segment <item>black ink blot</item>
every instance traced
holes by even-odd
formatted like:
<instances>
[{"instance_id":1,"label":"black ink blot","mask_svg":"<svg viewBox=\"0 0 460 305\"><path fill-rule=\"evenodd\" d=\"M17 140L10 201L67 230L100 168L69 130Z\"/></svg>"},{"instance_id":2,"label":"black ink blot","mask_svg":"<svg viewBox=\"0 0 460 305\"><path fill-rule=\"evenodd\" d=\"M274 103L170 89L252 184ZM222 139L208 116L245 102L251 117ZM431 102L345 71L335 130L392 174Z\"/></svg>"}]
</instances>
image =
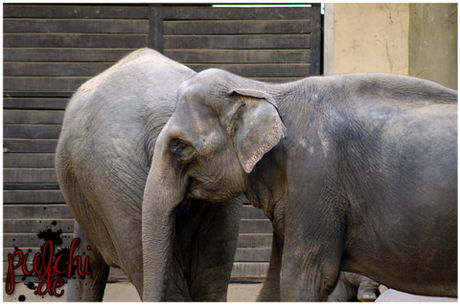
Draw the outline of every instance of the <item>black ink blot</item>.
<instances>
[{"instance_id":1,"label":"black ink blot","mask_svg":"<svg viewBox=\"0 0 460 305\"><path fill-rule=\"evenodd\" d=\"M56 220L55 222L54 220L51 224L54 226L58 225L57 224Z\"/></svg>"},{"instance_id":2,"label":"black ink blot","mask_svg":"<svg viewBox=\"0 0 460 305\"><path fill-rule=\"evenodd\" d=\"M20 295L18 299L20 302L24 302L26 298L25 297L24 295Z\"/></svg>"},{"instance_id":3,"label":"black ink blot","mask_svg":"<svg viewBox=\"0 0 460 305\"><path fill-rule=\"evenodd\" d=\"M25 282L24 284L27 288L31 290L35 290L37 288L34 284L33 282L30 282L26 284Z\"/></svg>"},{"instance_id":4,"label":"black ink blot","mask_svg":"<svg viewBox=\"0 0 460 305\"><path fill-rule=\"evenodd\" d=\"M57 232L54 232L50 229L49 229L45 231L40 231L37 235L39 239L44 239L45 242L50 241L52 241L53 245L58 246L63 244L63 241L60 235L62 234L62 230L58 230Z\"/></svg>"}]
</instances>

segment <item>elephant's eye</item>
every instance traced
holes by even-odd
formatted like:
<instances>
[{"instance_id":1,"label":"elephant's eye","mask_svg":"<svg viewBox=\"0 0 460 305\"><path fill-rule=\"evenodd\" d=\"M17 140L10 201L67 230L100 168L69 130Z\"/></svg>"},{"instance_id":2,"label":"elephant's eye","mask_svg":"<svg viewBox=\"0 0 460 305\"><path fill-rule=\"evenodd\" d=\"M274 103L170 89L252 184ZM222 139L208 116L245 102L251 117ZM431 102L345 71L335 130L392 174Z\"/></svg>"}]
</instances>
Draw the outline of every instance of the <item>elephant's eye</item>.
<instances>
[{"instance_id":1,"label":"elephant's eye","mask_svg":"<svg viewBox=\"0 0 460 305\"><path fill-rule=\"evenodd\" d=\"M184 148L186 145L182 142L178 142L176 147L174 148L174 152L175 151L179 149Z\"/></svg>"},{"instance_id":2,"label":"elephant's eye","mask_svg":"<svg viewBox=\"0 0 460 305\"><path fill-rule=\"evenodd\" d=\"M183 141L179 139L176 139L171 142L170 150L173 155L180 161L189 161L193 158L195 150L194 150L192 145Z\"/></svg>"},{"instance_id":3,"label":"elephant's eye","mask_svg":"<svg viewBox=\"0 0 460 305\"><path fill-rule=\"evenodd\" d=\"M186 146L186 144L180 141L177 141L175 148L173 150L174 152L179 151L185 148Z\"/></svg>"}]
</instances>

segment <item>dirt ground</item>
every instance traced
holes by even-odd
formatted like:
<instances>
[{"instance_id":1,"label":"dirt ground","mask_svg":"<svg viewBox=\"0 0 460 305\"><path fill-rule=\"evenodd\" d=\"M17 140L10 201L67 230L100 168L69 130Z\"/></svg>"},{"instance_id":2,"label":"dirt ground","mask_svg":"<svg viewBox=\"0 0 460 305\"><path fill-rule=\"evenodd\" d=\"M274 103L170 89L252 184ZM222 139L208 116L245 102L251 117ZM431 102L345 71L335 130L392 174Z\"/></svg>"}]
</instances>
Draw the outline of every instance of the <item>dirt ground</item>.
<instances>
[{"instance_id":1,"label":"dirt ground","mask_svg":"<svg viewBox=\"0 0 460 305\"><path fill-rule=\"evenodd\" d=\"M133 285L128 282L119 282L117 283L111 283L107 284L103 302L140 302L140 299ZM13 294L9 295L5 294L5 283L3 287L3 302L16 302L20 301L29 302L65 302L65 295L62 297L40 296L34 295L34 291L29 289L22 283L16 283L15 289ZM449 298L431 297L417 296L392 290L393 289L386 290L386 287L382 286L379 288L382 293L376 301L385 302L457 302L457 298ZM263 284L259 283L249 284L236 284L234 283L229 285L228 294L228 302L254 302L259 294ZM66 291L66 284L62 287Z\"/></svg>"},{"instance_id":2,"label":"dirt ground","mask_svg":"<svg viewBox=\"0 0 460 305\"><path fill-rule=\"evenodd\" d=\"M103 301L106 302L140 302L140 299L133 285L128 282L119 282L117 283L109 283L107 285ZM65 293L63 297L55 297L47 296L43 297L34 295L34 291L29 289L22 283L16 283L15 286L14 293L10 295L5 294L5 287L3 287L3 302L17 302L22 299L26 302L65 302ZM254 302L256 299L262 287L262 284L257 283L253 284L230 284L228 292L228 302ZM63 286L64 292L66 289L66 285Z\"/></svg>"}]
</instances>

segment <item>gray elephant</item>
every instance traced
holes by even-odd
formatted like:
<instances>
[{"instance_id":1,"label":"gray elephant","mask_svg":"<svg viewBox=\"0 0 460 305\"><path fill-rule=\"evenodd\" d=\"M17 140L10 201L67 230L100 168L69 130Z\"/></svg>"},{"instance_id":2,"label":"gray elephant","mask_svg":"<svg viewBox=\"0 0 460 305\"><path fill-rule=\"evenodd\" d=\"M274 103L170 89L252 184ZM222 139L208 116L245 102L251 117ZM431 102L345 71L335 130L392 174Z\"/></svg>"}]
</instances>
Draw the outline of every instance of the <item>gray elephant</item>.
<instances>
[{"instance_id":1,"label":"gray elephant","mask_svg":"<svg viewBox=\"0 0 460 305\"><path fill-rule=\"evenodd\" d=\"M327 302L352 302L356 301L367 302L372 302L376 300L380 293L379 290L379 283L365 276L350 272L340 272L334 287L327 297ZM258 302L269 302L280 301L280 277L282 261L283 238L279 237L283 235L279 232L277 233L275 228L273 235L271 254L268 273L261 290L257 299Z\"/></svg>"},{"instance_id":2,"label":"gray elephant","mask_svg":"<svg viewBox=\"0 0 460 305\"><path fill-rule=\"evenodd\" d=\"M199 73L181 85L175 110L158 137L144 195L143 236L149 236L147 247L154 250L144 257L144 273L155 274L149 291L144 291L144 300L159 301L167 288L166 274L171 261L173 226L176 216L175 211L185 198L213 201L226 201L245 194L253 206L261 208L273 224L276 233L283 243L279 287L281 301L324 301L337 280L340 270L362 274L394 289L424 295L457 296L457 92L428 81L399 75L383 74L353 74L309 78L286 84L265 84L216 69L211 69Z\"/></svg>"},{"instance_id":3,"label":"gray elephant","mask_svg":"<svg viewBox=\"0 0 460 305\"><path fill-rule=\"evenodd\" d=\"M329 302L352 302L356 301L367 302L371 302L375 301L380 294L379 289L380 284L364 276L355 273L347 272L341 272L338 279L335 287L333 291L328 295L327 300Z\"/></svg>"},{"instance_id":4,"label":"gray elephant","mask_svg":"<svg viewBox=\"0 0 460 305\"><path fill-rule=\"evenodd\" d=\"M107 279L109 266L122 269L136 288L142 299L143 283L141 220L143 193L156 139L160 131L173 112L178 85L196 73L150 49L141 49L127 56L111 68L87 82L75 94L67 108L56 155L56 168L61 189L76 220L75 235L82 241L76 254L89 254L92 274L83 278L77 277L70 279L67 294L67 301L101 301ZM164 296L164 300L225 300L227 287L236 246L238 231L240 199L235 199L224 205L217 205L202 201L190 210L194 200L184 202L179 214L177 222L174 259L171 273L173 277ZM347 278L343 276L343 285L334 290L335 295L357 295ZM204 252L208 254L203 258L197 257ZM89 251L84 249L88 246L93 248ZM147 284L150 275L145 275ZM211 229L213 237L208 236ZM220 257L212 255L219 252Z\"/></svg>"},{"instance_id":5,"label":"gray elephant","mask_svg":"<svg viewBox=\"0 0 460 305\"><path fill-rule=\"evenodd\" d=\"M56 153L56 170L60 187L67 203L76 220L75 237L81 238L78 255L89 254L91 273L83 278L77 276L69 281L67 301L101 301L107 280L109 267L121 268L135 287L142 299L144 284L150 283L152 274L144 274L143 259L143 241L150 236L142 236L142 216L146 203L143 199L144 190L157 136L173 112L178 88L183 81L195 75L194 71L165 57L157 52L149 49L141 49L127 56L109 69L82 85L68 104ZM170 241L169 256L168 288L162 297L169 301L225 301L238 238L241 203L240 198L233 198L220 205L201 200L185 199L177 211L177 216L171 228L175 231Z\"/></svg>"}]
</instances>

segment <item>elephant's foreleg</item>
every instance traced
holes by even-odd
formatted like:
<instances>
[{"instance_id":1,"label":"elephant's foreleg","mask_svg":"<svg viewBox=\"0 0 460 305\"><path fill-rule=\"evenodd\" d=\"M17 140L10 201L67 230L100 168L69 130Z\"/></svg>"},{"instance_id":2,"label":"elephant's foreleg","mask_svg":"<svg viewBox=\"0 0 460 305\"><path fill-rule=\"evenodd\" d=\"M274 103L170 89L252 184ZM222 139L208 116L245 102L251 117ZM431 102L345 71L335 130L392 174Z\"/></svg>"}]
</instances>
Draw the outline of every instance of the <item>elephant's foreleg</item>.
<instances>
[{"instance_id":1,"label":"elephant's foreleg","mask_svg":"<svg viewBox=\"0 0 460 305\"><path fill-rule=\"evenodd\" d=\"M174 245L172 265L168 277L168 284L166 292L165 301L168 302L191 302L192 300L190 296L184 276L182 266L182 255L178 246L177 241Z\"/></svg>"},{"instance_id":2,"label":"elephant's foreleg","mask_svg":"<svg viewBox=\"0 0 460 305\"><path fill-rule=\"evenodd\" d=\"M273 236L272 247L270 260L268 273L261 291L257 299L258 302L280 302L280 276L282 257L282 244L277 235L274 231Z\"/></svg>"},{"instance_id":3,"label":"elephant's foreleg","mask_svg":"<svg viewBox=\"0 0 460 305\"><path fill-rule=\"evenodd\" d=\"M102 301L109 272L109 267L105 262L97 249L90 241L77 222L75 222L75 238L79 237L81 241L73 256L76 257L77 255L83 258L82 260L84 263L84 257L89 255L89 269L91 273L80 277L76 271L75 276L69 279L66 297L67 302L100 302ZM87 246L91 247L89 251Z\"/></svg>"},{"instance_id":4,"label":"elephant's foreleg","mask_svg":"<svg viewBox=\"0 0 460 305\"><path fill-rule=\"evenodd\" d=\"M205 301L209 302L218 301L226 301L227 297L227 291L238 241L241 204L240 197L230 202L224 203L208 203L208 207L204 210L196 232L192 238L190 264L190 273L188 277L188 287L193 301Z\"/></svg>"}]
</instances>

